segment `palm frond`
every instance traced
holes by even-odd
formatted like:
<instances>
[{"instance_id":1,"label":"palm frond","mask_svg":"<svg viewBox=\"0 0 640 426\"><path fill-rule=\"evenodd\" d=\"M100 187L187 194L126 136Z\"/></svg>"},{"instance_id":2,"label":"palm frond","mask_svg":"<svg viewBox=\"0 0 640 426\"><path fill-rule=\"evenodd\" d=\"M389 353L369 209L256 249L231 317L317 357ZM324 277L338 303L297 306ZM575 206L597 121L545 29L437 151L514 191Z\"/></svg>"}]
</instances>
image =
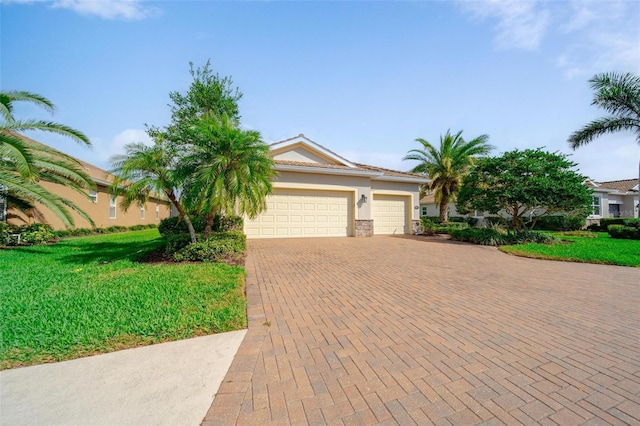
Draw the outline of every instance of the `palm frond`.
<instances>
[{"instance_id":1,"label":"palm frond","mask_svg":"<svg viewBox=\"0 0 640 426\"><path fill-rule=\"evenodd\" d=\"M589 143L598 137L608 133L613 133L625 130L635 132L637 141L640 145L640 118L622 117L617 117L611 116L594 120L586 125L581 129L573 133L568 140L571 146L574 150L578 147Z\"/></svg>"}]
</instances>

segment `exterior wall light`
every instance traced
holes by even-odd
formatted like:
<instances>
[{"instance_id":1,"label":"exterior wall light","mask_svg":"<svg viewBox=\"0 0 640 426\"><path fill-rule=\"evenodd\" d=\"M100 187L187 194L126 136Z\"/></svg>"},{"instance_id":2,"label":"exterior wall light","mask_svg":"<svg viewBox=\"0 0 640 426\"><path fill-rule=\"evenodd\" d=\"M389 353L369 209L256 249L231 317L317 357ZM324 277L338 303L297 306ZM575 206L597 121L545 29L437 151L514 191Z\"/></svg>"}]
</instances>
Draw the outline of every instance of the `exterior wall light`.
<instances>
[{"instance_id":1,"label":"exterior wall light","mask_svg":"<svg viewBox=\"0 0 640 426\"><path fill-rule=\"evenodd\" d=\"M366 195L362 194L361 197L360 201L363 203L366 203L367 201L367 199Z\"/></svg>"}]
</instances>

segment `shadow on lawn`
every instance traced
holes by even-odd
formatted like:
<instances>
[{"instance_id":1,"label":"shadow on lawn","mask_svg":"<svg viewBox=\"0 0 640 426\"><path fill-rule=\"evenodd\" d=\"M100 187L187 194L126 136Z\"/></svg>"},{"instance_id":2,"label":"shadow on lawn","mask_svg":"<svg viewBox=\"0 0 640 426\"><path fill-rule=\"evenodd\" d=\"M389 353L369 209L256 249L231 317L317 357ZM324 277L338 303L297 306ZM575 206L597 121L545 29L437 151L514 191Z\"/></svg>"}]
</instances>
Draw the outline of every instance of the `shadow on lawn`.
<instances>
[{"instance_id":1,"label":"shadow on lawn","mask_svg":"<svg viewBox=\"0 0 640 426\"><path fill-rule=\"evenodd\" d=\"M85 264L96 263L101 264L108 263L119 260L124 260L135 261L145 256L149 253L162 247L163 243L161 239L142 242L137 241L131 242L101 242L73 247L78 251L62 255L59 259L65 262L80 264Z\"/></svg>"}]
</instances>

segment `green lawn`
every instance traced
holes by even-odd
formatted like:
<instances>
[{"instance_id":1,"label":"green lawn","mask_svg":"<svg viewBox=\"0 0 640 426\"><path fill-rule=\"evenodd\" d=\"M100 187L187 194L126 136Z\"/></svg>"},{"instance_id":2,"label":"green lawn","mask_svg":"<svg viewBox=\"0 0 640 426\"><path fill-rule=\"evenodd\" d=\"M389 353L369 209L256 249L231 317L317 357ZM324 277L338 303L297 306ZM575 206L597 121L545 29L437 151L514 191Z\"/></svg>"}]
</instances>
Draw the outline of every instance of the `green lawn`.
<instances>
[{"instance_id":1,"label":"green lawn","mask_svg":"<svg viewBox=\"0 0 640 426\"><path fill-rule=\"evenodd\" d=\"M640 241L632 240L613 239L606 233L597 233L597 238L588 238L555 234L564 241L563 243L551 245L535 244L523 244L499 247L501 251L512 254L527 257L578 262L607 264L636 267L640 266Z\"/></svg>"},{"instance_id":2,"label":"green lawn","mask_svg":"<svg viewBox=\"0 0 640 426\"><path fill-rule=\"evenodd\" d=\"M0 250L0 313L0 369L68 359L130 347L239 329L246 327L246 300L244 296L244 272L243 268L217 264L146 264L134 262L137 258L161 246L162 242L156 229L142 231L69 239L50 246L36 246Z\"/></svg>"}]
</instances>

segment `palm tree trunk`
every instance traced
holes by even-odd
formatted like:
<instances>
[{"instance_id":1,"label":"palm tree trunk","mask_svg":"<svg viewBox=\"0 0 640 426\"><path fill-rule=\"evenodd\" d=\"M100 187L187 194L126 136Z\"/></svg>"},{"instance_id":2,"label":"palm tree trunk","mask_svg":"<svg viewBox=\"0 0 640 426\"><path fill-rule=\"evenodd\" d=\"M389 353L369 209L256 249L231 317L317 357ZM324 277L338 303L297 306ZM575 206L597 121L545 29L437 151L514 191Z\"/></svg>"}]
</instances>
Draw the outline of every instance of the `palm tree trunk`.
<instances>
[{"instance_id":1,"label":"palm tree trunk","mask_svg":"<svg viewBox=\"0 0 640 426\"><path fill-rule=\"evenodd\" d=\"M203 239L206 240L210 237L212 231L213 225L215 218L215 212L211 212L205 216L205 225L203 235Z\"/></svg>"},{"instance_id":2,"label":"palm tree trunk","mask_svg":"<svg viewBox=\"0 0 640 426\"><path fill-rule=\"evenodd\" d=\"M441 223L445 223L448 221L447 212L448 203L444 200L442 200L439 206L439 218Z\"/></svg>"},{"instance_id":3,"label":"palm tree trunk","mask_svg":"<svg viewBox=\"0 0 640 426\"><path fill-rule=\"evenodd\" d=\"M190 236L191 242L194 243L196 242L196 233L192 223L181 202L178 200L173 191L165 191L165 193L174 207L175 207L178 212L180 218L184 220L187 226Z\"/></svg>"}]
</instances>

